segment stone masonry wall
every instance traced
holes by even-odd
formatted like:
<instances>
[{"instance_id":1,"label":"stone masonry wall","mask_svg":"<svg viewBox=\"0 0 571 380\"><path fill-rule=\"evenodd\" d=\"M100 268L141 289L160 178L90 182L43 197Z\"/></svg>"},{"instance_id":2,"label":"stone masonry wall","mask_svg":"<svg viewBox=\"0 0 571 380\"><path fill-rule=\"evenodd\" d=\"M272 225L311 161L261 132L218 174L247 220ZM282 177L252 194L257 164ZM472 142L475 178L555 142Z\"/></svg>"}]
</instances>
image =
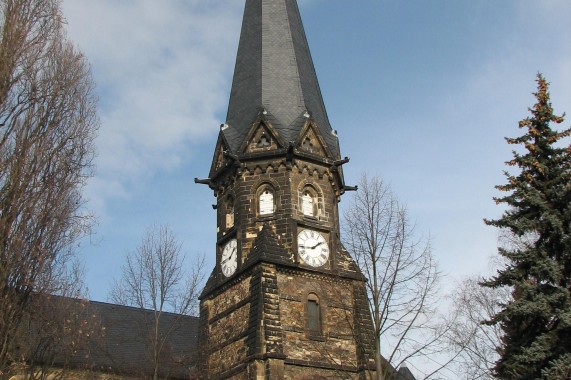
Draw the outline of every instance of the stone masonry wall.
<instances>
[{"instance_id":1,"label":"stone masonry wall","mask_svg":"<svg viewBox=\"0 0 571 380\"><path fill-rule=\"evenodd\" d=\"M315 228L334 238L329 239L332 250L336 249L337 236L339 232L337 200L338 194L335 187L332 175L327 167L297 159L293 165L280 159L275 161L271 160L258 161L246 164L234 173L229 173L218 193L218 241L225 241L232 236L238 239L239 255L239 267L246 261L253 242L258 235L264 223L269 223L276 234L279 244L292 254L292 262L296 253L297 235L300 228ZM269 186L274 192L275 212L269 215L259 215L258 204L258 190L263 186ZM310 187L316 195L315 215L309 216L302 214L301 201L305 187ZM234 226L227 226L228 199L233 199L235 203Z\"/></svg>"},{"instance_id":2,"label":"stone masonry wall","mask_svg":"<svg viewBox=\"0 0 571 380\"><path fill-rule=\"evenodd\" d=\"M208 345L207 354L210 378L241 379L262 378L281 373L277 378L303 379L340 378L352 378L358 372L360 360L354 338L355 322L355 295L350 274L356 273L349 256L342 249L339 237L338 203L340 195L338 170L330 159L318 158L324 151L317 143L318 137L312 136L314 150L294 156L271 154L270 148L259 153L253 149L237 158L216 179L215 189L218 226L216 253L217 261L208 295L201 305L201 320ZM329 244L330 259L320 267L312 267L300 258L297 251L297 236L303 228L319 232ZM237 239L237 272L227 278L219 271L222 248L232 238ZM320 321L320 332L309 331L307 324L307 303L309 296L319 299ZM266 189L271 189L274 199L274 213L261 215L259 208L259 196ZM306 192L312 196L313 207L311 215L304 215L302 200ZM270 133L264 129L261 133Z\"/></svg>"},{"instance_id":3,"label":"stone masonry wall","mask_svg":"<svg viewBox=\"0 0 571 380\"><path fill-rule=\"evenodd\" d=\"M369 379L363 375L353 372L334 369L319 368L315 368L293 365L285 365L285 373L284 380L336 380Z\"/></svg>"},{"instance_id":4,"label":"stone masonry wall","mask_svg":"<svg viewBox=\"0 0 571 380\"><path fill-rule=\"evenodd\" d=\"M232 370L239 363L244 363L248 352L246 344L248 324L248 317L250 313L250 278L246 277L233 285L228 287L225 291L209 300L204 300L202 304L203 313L207 316L207 346L202 348L206 351L206 362L210 376L216 378L222 373Z\"/></svg>"},{"instance_id":5,"label":"stone masonry wall","mask_svg":"<svg viewBox=\"0 0 571 380\"><path fill-rule=\"evenodd\" d=\"M278 274L278 286L280 290L280 308L282 320L284 353L288 359L288 362L319 367L345 369L351 368L356 369L357 364L356 349L352 332L352 314L352 287L336 278L336 282L325 276L307 275L303 272L286 271ZM310 294L316 295L319 300L321 323L321 330L318 334L309 331L307 325L307 299Z\"/></svg>"}]
</instances>

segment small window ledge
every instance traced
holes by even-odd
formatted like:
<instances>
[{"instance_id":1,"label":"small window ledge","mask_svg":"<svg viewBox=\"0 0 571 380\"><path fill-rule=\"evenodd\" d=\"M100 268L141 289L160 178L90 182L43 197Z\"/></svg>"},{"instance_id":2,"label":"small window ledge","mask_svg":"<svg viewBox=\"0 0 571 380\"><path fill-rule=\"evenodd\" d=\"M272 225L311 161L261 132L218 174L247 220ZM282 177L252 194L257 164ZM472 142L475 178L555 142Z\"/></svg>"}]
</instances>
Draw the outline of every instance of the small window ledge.
<instances>
[{"instance_id":1,"label":"small window ledge","mask_svg":"<svg viewBox=\"0 0 571 380\"><path fill-rule=\"evenodd\" d=\"M305 333L306 338L311 340L316 341L325 342L326 340L325 336L320 332L306 331L306 335Z\"/></svg>"}]
</instances>

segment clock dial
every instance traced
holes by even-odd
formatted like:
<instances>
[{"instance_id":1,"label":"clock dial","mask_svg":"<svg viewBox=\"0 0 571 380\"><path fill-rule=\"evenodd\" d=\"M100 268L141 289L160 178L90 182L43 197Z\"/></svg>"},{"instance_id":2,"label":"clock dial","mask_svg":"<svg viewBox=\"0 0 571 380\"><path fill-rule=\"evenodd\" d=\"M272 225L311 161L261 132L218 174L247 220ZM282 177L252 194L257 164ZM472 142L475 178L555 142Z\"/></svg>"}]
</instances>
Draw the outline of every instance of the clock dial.
<instances>
[{"instance_id":1,"label":"clock dial","mask_svg":"<svg viewBox=\"0 0 571 380\"><path fill-rule=\"evenodd\" d=\"M227 278L236 272L237 266L237 239L232 239L225 245L222 252L221 261L221 266L222 272Z\"/></svg>"},{"instance_id":2,"label":"clock dial","mask_svg":"<svg viewBox=\"0 0 571 380\"><path fill-rule=\"evenodd\" d=\"M319 267L324 265L328 261L329 255L329 248L326 240L323 235L316 231L305 229L298 234L298 251L299 255L303 260L306 263L314 267Z\"/></svg>"}]
</instances>

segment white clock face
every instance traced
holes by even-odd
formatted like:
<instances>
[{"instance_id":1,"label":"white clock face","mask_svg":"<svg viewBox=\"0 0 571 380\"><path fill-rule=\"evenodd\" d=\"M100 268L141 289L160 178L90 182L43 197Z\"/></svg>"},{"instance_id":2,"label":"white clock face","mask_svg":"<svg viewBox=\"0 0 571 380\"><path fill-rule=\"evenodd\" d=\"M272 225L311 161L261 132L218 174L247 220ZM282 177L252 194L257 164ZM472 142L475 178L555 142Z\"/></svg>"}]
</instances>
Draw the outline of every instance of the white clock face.
<instances>
[{"instance_id":1,"label":"white clock face","mask_svg":"<svg viewBox=\"0 0 571 380\"><path fill-rule=\"evenodd\" d=\"M225 245L222 252L221 261L221 266L222 272L227 278L233 274L234 274L237 268L237 239L232 239Z\"/></svg>"},{"instance_id":2,"label":"white clock face","mask_svg":"<svg viewBox=\"0 0 571 380\"><path fill-rule=\"evenodd\" d=\"M319 267L323 265L328 261L329 255L329 248L326 239L318 232L312 230L304 229L298 235L298 253L304 262L314 267Z\"/></svg>"}]
</instances>

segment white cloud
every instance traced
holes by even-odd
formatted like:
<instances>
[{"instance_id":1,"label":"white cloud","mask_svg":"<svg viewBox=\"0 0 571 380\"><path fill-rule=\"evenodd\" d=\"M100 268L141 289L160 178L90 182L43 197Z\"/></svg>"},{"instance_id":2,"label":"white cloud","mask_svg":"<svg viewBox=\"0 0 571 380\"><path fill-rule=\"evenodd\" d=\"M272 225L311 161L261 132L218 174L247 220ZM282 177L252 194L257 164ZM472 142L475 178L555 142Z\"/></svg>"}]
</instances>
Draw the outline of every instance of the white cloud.
<instances>
[{"instance_id":1,"label":"white cloud","mask_svg":"<svg viewBox=\"0 0 571 380\"><path fill-rule=\"evenodd\" d=\"M151 0L129 1L105 0L65 0L63 6L70 38L84 51L92 66L100 97L100 113L102 125L97 142L98 154L98 180L91 182L88 191L100 213L105 201L98 198L125 196L126 181L134 181L150 176L157 171L175 167L181 163L183 155L203 138L215 134L225 114L229 89L229 80L235 57L243 4L237 0L186 1L178 0L159 2Z\"/></svg>"}]
</instances>

